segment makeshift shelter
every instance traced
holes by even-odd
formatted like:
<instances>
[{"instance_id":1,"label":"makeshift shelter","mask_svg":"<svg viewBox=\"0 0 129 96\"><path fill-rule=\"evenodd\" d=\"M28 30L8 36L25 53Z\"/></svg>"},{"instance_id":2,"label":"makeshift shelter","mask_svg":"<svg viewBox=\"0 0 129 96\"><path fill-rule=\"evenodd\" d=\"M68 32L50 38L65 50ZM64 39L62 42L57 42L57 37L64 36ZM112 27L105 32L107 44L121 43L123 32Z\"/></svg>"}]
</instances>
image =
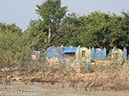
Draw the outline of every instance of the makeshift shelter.
<instances>
[{"instance_id":1,"label":"makeshift shelter","mask_svg":"<svg viewBox=\"0 0 129 96\"><path fill-rule=\"evenodd\" d=\"M59 60L64 61L64 57L63 59L59 51L61 49L59 48L58 48L54 46L53 47L49 47L47 50L47 52L46 57L47 61L55 62Z\"/></svg>"},{"instance_id":2,"label":"makeshift shelter","mask_svg":"<svg viewBox=\"0 0 129 96\"><path fill-rule=\"evenodd\" d=\"M113 48L112 50L111 57L112 60L117 60L119 62L123 62L121 61L126 60L127 56L127 49L125 47L123 51L121 49L117 49Z\"/></svg>"},{"instance_id":3,"label":"makeshift shelter","mask_svg":"<svg viewBox=\"0 0 129 96\"><path fill-rule=\"evenodd\" d=\"M70 47L64 47L63 52L63 57L66 58L71 57L75 57L76 52L77 48L72 46L68 46Z\"/></svg>"},{"instance_id":4,"label":"makeshift shelter","mask_svg":"<svg viewBox=\"0 0 129 96\"><path fill-rule=\"evenodd\" d=\"M92 59L106 59L106 48L103 49L103 50L99 48L95 49L94 48L93 46L91 50L92 52L91 51L92 57Z\"/></svg>"},{"instance_id":5,"label":"makeshift shelter","mask_svg":"<svg viewBox=\"0 0 129 96\"><path fill-rule=\"evenodd\" d=\"M90 62L91 60L91 49L89 47L89 49L85 47L80 47L82 48L77 48L76 55L76 59L78 60Z\"/></svg>"},{"instance_id":6,"label":"makeshift shelter","mask_svg":"<svg viewBox=\"0 0 129 96\"><path fill-rule=\"evenodd\" d=\"M53 47L49 47L47 50L47 52L46 57L50 59L50 58L55 57L56 54L57 56L59 49L58 51L58 47L57 49L54 45Z\"/></svg>"},{"instance_id":7,"label":"makeshift shelter","mask_svg":"<svg viewBox=\"0 0 129 96\"><path fill-rule=\"evenodd\" d=\"M72 69L73 68L78 72L84 72L82 71L86 70L87 65L86 67L85 64L86 62L90 62L91 60L91 51L90 47L89 49L85 47L81 47L80 49L80 46L78 46L76 52L76 59L71 65Z\"/></svg>"}]
</instances>

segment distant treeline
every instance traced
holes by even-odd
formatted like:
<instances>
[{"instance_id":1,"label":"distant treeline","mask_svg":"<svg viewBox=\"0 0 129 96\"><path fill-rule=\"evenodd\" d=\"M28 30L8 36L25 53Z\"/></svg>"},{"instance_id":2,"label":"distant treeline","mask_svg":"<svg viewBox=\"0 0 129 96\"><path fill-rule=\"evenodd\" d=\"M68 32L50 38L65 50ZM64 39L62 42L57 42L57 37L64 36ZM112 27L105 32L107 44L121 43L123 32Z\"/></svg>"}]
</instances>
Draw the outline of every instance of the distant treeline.
<instances>
[{"instance_id":1,"label":"distant treeline","mask_svg":"<svg viewBox=\"0 0 129 96\"><path fill-rule=\"evenodd\" d=\"M26 48L22 48L24 47L33 48L31 47L38 48L43 48L45 49L50 46L60 46L62 45L67 46L71 45L76 46L90 47L94 46L96 49L97 47L101 48L105 47L108 51L114 47L121 48L122 50L125 46L129 51L129 12L122 11L120 16L113 13L103 13L99 11L91 12L90 14L86 15L79 16L75 13L71 13L66 16L67 10L68 12L67 6L61 7L61 0L47 0L40 5L36 5L37 7L36 12L40 17L39 19L35 20L31 20L28 27L24 32L18 27L14 24L9 25L9 24L4 23L0 23L0 48L1 48L6 51L10 50L14 50L14 53L20 52L24 50ZM50 42L48 42L49 28L51 29L51 33Z\"/></svg>"}]
</instances>

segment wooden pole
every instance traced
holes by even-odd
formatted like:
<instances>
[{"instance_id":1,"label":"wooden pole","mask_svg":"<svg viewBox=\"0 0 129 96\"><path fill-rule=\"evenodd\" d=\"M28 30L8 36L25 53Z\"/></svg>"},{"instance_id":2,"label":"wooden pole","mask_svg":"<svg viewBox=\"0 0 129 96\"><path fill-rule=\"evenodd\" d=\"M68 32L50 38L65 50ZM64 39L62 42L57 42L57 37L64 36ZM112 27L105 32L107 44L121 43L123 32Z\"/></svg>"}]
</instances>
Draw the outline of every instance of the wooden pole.
<instances>
[{"instance_id":1,"label":"wooden pole","mask_svg":"<svg viewBox=\"0 0 129 96\"><path fill-rule=\"evenodd\" d=\"M50 43L50 39L51 33L50 27L49 30L48 39L48 43Z\"/></svg>"}]
</instances>

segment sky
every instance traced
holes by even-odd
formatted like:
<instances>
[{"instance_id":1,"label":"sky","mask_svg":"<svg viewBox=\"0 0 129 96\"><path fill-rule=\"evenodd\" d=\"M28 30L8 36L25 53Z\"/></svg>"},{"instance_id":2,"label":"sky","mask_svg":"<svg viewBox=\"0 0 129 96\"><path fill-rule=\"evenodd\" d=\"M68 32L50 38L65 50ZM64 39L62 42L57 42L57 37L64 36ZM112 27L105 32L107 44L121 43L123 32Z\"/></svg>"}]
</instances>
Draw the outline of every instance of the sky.
<instances>
[{"instance_id":1,"label":"sky","mask_svg":"<svg viewBox=\"0 0 129 96\"><path fill-rule=\"evenodd\" d=\"M43 1L44 0L0 0L0 22L7 23L5 24L10 24L14 23L22 29L22 31L26 30L30 20L38 19L38 16L35 11L36 7L36 5L41 5ZM118 15L120 15L120 12L124 10L125 11L129 10L129 0L61 0L61 3L62 7L65 6L67 6L69 11L66 13L70 13L74 12L78 15L80 16L86 14L84 15L88 15L90 12L99 11L106 13L108 13L110 10L110 13L114 13Z\"/></svg>"}]
</instances>

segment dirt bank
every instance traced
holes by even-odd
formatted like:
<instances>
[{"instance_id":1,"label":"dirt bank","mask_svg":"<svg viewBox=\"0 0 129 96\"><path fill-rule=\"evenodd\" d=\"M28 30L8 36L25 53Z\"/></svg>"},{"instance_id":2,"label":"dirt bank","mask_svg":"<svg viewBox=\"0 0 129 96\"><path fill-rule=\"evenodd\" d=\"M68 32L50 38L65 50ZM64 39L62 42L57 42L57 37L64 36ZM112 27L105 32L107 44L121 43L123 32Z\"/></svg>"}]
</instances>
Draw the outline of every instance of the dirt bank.
<instances>
[{"instance_id":1,"label":"dirt bank","mask_svg":"<svg viewBox=\"0 0 129 96\"><path fill-rule=\"evenodd\" d=\"M13 82L11 81L19 82L23 82L26 84L30 83L31 82L41 82L42 84L47 83L51 83L49 84L53 85L57 83L61 83L64 84L69 83L70 85L71 86L76 89L76 86L79 84L84 88L86 89L90 87L94 89L95 88L101 88L96 90L129 90L129 82L128 73L127 73L129 68L128 67L128 62L125 63L125 65L121 65L116 63L115 64L110 63L109 65L109 61L105 60L98 60L90 63L88 74L87 72L86 74L85 67L86 66L80 67L80 71L78 72L74 66L74 68L72 67L66 68L66 63L50 63L52 64L46 63L35 63L35 65L33 64L34 67L24 67L18 66L14 68L2 68L0 72L1 77L0 79L1 83L6 82ZM77 68L79 68L78 66Z\"/></svg>"}]
</instances>

